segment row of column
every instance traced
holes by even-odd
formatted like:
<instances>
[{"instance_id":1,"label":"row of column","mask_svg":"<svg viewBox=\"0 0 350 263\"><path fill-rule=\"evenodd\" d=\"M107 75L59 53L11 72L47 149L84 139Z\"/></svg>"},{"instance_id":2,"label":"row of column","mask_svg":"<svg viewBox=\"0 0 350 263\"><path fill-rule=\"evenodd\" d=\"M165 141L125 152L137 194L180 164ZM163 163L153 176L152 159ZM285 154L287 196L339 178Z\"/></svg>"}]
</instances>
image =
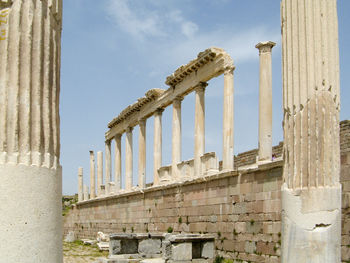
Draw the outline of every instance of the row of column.
<instances>
[{"instance_id":1,"label":"row of column","mask_svg":"<svg viewBox=\"0 0 350 263\"><path fill-rule=\"evenodd\" d=\"M259 109L259 161L270 161L272 156L272 142L271 138L272 130L272 85L271 62L271 49L276 44L270 41L268 42L261 42L255 46L259 49L260 59L260 86ZM234 140L234 80L233 75L234 67L225 68L224 75L223 127L223 148L222 171L229 171L234 169L234 154L233 150ZM195 89L195 101L194 174L195 178L202 176L201 165L201 157L205 152L205 89L208 83L199 83ZM181 122L181 105L183 97L179 96L173 100L172 143L172 157L171 172L173 180L180 178L177 164L181 162L181 155L182 151L181 146L182 129ZM115 183L111 182L112 175L111 162L111 140L105 142L105 169L106 173L105 188L105 194L121 191L121 134L117 134L114 138L115 142ZM163 109L160 108L154 112L154 152L153 156L154 174L154 185L159 185L159 177L158 170L162 165L162 115ZM138 123L140 128L139 130L138 177L138 186L145 189L146 183L146 119L141 119ZM133 183L133 128L129 127L126 131L125 166L125 190L131 190ZM94 154L90 150L90 198L96 198L95 187L95 165ZM102 152L97 152L98 161L97 166L97 196L102 195L101 188L103 178L102 159ZM82 168L79 168L79 188L80 196L79 200L83 200ZM114 189L110 189L112 185Z\"/></svg>"}]
</instances>

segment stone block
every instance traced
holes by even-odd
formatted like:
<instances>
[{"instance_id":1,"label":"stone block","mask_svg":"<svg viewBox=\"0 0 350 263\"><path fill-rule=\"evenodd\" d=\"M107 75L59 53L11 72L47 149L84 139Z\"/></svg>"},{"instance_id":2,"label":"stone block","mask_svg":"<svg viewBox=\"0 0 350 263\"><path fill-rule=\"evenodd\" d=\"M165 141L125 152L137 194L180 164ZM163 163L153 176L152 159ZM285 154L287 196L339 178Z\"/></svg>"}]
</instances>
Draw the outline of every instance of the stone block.
<instances>
[{"instance_id":1,"label":"stone block","mask_svg":"<svg viewBox=\"0 0 350 263\"><path fill-rule=\"evenodd\" d=\"M188 242L189 243L185 243L173 244L171 246L172 254L171 259L173 260L180 261L191 260L192 258L192 243Z\"/></svg>"},{"instance_id":2,"label":"stone block","mask_svg":"<svg viewBox=\"0 0 350 263\"><path fill-rule=\"evenodd\" d=\"M109 253L111 255L130 254L137 254L138 252L138 240L134 239L128 239L120 240L112 239L110 240Z\"/></svg>"},{"instance_id":3,"label":"stone block","mask_svg":"<svg viewBox=\"0 0 350 263\"><path fill-rule=\"evenodd\" d=\"M247 253L251 253L249 254L255 253L256 249L256 243L251 241L246 241L245 244L245 252Z\"/></svg>"},{"instance_id":4,"label":"stone block","mask_svg":"<svg viewBox=\"0 0 350 263\"><path fill-rule=\"evenodd\" d=\"M66 236L64 240L66 242L73 242L77 239L76 238L74 231L69 231L69 232Z\"/></svg>"},{"instance_id":5,"label":"stone block","mask_svg":"<svg viewBox=\"0 0 350 263\"><path fill-rule=\"evenodd\" d=\"M141 254L149 255L150 254L160 254L161 252L161 240L159 239L146 239L140 241L138 247L138 252Z\"/></svg>"},{"instance_id":6,"label":"stone block","mask_svg":"<svg viewBox=\"0 0 350 263\"><path fill-rule=\"evenodd\" d=\"M215 255L214 242L205 242L204 244L203 242L201 257L203 258L210 259L214 258Z\"/></svg>"}]
</instances>

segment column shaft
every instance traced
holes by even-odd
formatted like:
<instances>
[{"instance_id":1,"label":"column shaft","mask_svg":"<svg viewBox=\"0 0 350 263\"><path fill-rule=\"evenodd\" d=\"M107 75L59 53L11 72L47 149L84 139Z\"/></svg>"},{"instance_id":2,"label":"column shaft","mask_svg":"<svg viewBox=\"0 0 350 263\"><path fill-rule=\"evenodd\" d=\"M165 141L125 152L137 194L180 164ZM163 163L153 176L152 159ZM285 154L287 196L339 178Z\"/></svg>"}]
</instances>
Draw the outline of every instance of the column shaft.
<instances>
[{"instance_id":1,"label":"column shaft","mask_svg":"<svg viewBox=\"0 0 350 263\"><path fill-rule=\"evenodd\" d=\"M91 199L96 197L95 184L96 179L95 178L95 161L94 152L92 151L90 151L90 197Z\"/></svg>"},{"instance_id":2,"label":"column shaft","mask_svg":"<svg viewBox=\"0 0 350 263\"><path fill-rule=\"evenodd\" d=\"M234 68L227 68L224 74L224 90L223 123L223 149L222 166L223 170L233 170L234 166L234 134L234 83L233 74Z\"/></svg>"},{"instance_id":3,"label":"column shaft","mask_svg":"<svg viewBox=\"0 0 350 263\"><path fill-rule=\"evenodd\" d=\"M115 139L115 172L115 192L117 193L121 188L121 175L122 171L121 160L121 135L117 134L119 135L116 135L114 139Z\"/></svg>"},{"instance_id":4,"label":"column shaft","mask_svg":"<svg viewBox=\"0 0 350 263\"><path fill-rule=\"evenodd\" d=\"M84 190L83 200L85 201L89 200L89 187L86 185L83 186Z\"/></svg>"},{"instance_id":5,"label":"column shaft","mask_svg":"<svg viewBox=\"0 0 350 263\"><path fill-rule=\"evenodd\" d=\"M43 262L62 263L62 170L59 162L60 152L60 130L59 107L60 81L61 24L62 0L50 1L33 0L29 1L13 0L2 0L0 6L0 176L1 180L0 187L0 232L5 242L1 242L0 249L1 260L7 263L28 262Z\"/></svg>"},{"instance_id":6,"label":"column shaft","mask_svg":"<svg viewBox=\"0 0 350 263\"><path fill-rule=\"evenodd\" d=\"M198 87L195 90L195 136L194 163L194 177L201 177L201 161L200 157L205 153L205 87L208 85L205 83L200 83Z\"/></svg>"},{"instance_id":7,"label":"column shaft","mask_svg":"<svg viewBox=\"0 0 350 263\"><path fill-rule=\"evenodd\" d=\"M110 192L110 184L112 175L111 174L111 141L106 141L105 146L105 193L107 196Z\"/></svg>"},{"instance_id":8,"label":"column shaft","mask_svg":"<svg viewBox=\"0 0 350 263\"><path fill-rule=\"evenodd\" d=\"M171 171L173 179L179 178L179 172L177 166L178 163L181 162L181 136L182 131L181 118L181 104L182 98L176 98L173 102L173 111L172 132L172 167Z\"/></svg>"},{"instance_id":9,"label":"column shaft","mask_svg":"<svg viewBox=\"0 0 350 263\"><path fill-rule=\"evenodd\" d=\"M162 115L163 109L158 109L154 114L154 180L153 185L158 185L159 183L159 177L158 170L162 165Z\"/></svg>"},{"instance_id":10,"label":"column shaft","mask_svg":"<svg viewBox=\"0 0 350 263\"><path fill-rule=\"evenodd\" d=\"M125 189L130 191L133 185L133 136L132 132L133 128L128 128L126 132L126 142L125 159L126 163L125 168Z\"/></svg>"},{"instance_id":11,"label":"column shaft","mask_svg":"<svg viewBox=\"0 0 350 263\"><path fill-rule=\"evenodd\" d=\"M340 262L341 224L341 187L339 183L340 169L339 120L339 59L337 13L336 0L317 0L313 1L305 0L283 0L281 8L282 14L283 101L284 113L283 127L284 131L284 160L282 198L282 252L281 259L282 263L302 262L307 258L308 262Z\"/></svg>"},{"instance_id":12,"label":"column shaft","mask_svg":"<svg viewBox=\"0 0 350 263\"><path fill-rule=\"evenodd\" d=\"M80 167L78 169L78 202L79 202L83 201L84 197L83 199L83 169L84 168Z\"/></svg>"},{"instance_id":13,"label":"column shaft","mask_svg":"<svg viewBox=\"0 0 350 263\"><path fill-rule=\"evenodd\" d=\"M146 186L146 119L144 119L139 121L139 148L138 167L138 184L140 188L145 188Z\"/></svg>"},{"instance_id":14,"label":"column shaft","mask_svg":"<svg viewBox=\"0 0 350 263\"><path fill-rule=\"evenodd\" d=\"M271 161L272 157L272 69L271 52L276 43L270 41L268 42L260 42L255 46L259 49L260 63L259 93L259 146L258 161Z\"/></svg>"},{"instance_id":15,"label":"column shaft","mask_svg":"<svg viewBox=\"0 0 350 263\"><path fill-rule=\"evenodd\" d=\"M103 185L103 153L100 151L98 151L97 154L97 196L102 196L101 185Z\"/></svg>"}]
</instances>

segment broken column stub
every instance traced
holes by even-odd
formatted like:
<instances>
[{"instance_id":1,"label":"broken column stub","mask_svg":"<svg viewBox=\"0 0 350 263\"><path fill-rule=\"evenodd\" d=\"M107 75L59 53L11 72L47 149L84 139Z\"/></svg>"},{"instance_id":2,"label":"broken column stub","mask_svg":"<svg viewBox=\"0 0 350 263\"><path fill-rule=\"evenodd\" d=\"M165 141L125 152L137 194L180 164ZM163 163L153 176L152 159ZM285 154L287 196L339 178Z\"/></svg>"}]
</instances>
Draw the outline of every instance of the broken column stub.
<instances>
[{"instance_id":1,"label":"broken column stub","mask_svg":"<svg viewBox=\"0 0 350 263\"><path fill-rule=\"evenodd\" d=\"M8 263L18 263L45 262L62 263L62 212L61 203L62 191L61 168L59 161L60 153L59 107L60 73L60 49L62 0L44 1L37 0L27 1L14 0L0 2L0 29L2 33L0 39L0 174L1 181L0 188L0 231L2 239L0 247L0 261Z\"/></svg>"},{"instance_id":2,"label":"broken column stub","mask_svg":"<svg viewBox=\"0 0 350 263\"><path fill-rule=\"evenodd\" d=\"M282 52L283 68L284 146L284 161L282 195L282 246L281 263L308 262L314 263L323 262L332 262L339 263L341 256L340 246L341 240L341 186L339 182L340 172L339 117L339 59L337 13L336 0L318 1L298 0L283 0L281 8L282 16Z\"/></svg>"}]
</instances>

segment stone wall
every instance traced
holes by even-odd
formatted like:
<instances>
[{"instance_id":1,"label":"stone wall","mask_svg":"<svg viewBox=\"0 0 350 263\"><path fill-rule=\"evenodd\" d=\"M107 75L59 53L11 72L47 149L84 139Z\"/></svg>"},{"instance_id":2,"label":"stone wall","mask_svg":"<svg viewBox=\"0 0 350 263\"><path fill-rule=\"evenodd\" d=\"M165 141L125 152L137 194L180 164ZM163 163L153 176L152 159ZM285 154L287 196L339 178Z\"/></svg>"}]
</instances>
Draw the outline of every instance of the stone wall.
<instances>
[{"instance_id":1,"label":"stone wall","mask_svg":"<svg viewBox=\"0 0 350 263\"><path fill-rule=\"evenodd\" d=\"M78 204L65 218L65 232L74 231L79 238L93 238L99 230L106 233L127 232L166 232L171 229L175 232L186 232L215 234L216 238L215 244L218 254L249 262L279 262L281 239L281 207L282 161L277 161L254 168L215 175L179 184L147 188L143 190L89 201ZM341 180L343 187L342 262L349 262L350 258L350 206L350 121L342 121L341 126Z\"/></svg>"}]
</instances>

